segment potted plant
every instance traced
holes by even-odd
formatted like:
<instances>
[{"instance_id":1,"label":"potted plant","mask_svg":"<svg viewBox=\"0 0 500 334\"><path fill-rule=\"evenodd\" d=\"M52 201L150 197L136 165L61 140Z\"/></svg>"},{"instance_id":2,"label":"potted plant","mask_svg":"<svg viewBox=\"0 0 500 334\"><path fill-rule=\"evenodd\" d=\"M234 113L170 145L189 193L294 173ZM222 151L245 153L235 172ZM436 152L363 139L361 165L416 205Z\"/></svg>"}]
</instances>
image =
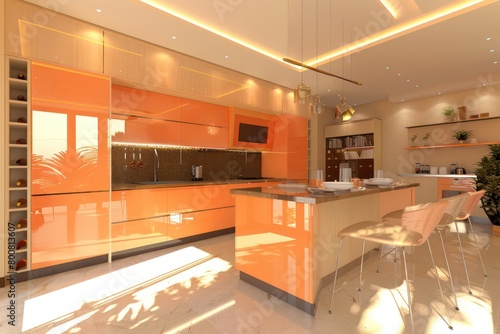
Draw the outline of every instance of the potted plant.
<instances>
[{"instance_id":1,"label":"potted plant","mask_svg":"<svg viewBox=\"0 0 500 334\"><path fill-rule=\"evenodd\" d=\"M418 134L414 134L411 138L412 146L415 146L416 145L416 141L418 137Z\"/></svg>"},{"instance_id":2,"label":"potted plant","mask_svg":"<svg viewBox=\"0 0 500 334\"><path fill-rule=\"evenodd\" d=\"M457 130L453 132L452 137L459 141L461 143L462 143L469 139L472 134L472 131L470 130Z\"/></svg>"},{"instance_id":3,"label":"potted plant","mask_svg":"<svg viewBox=\"0 0 500 334\"><path fill-rule=\"evenodd\" d=\"M494 233L500 234L500 144L495 144L493 145L489 145L489 153L481 158L481 160L477 163L478 167L475 171L476 177L476 190L485 190L485 193L481 199L482 207L494 227Z\"/></svg>"},{"instance_id":4,"label":"potted plant","mask_svg":"<svg viewBox=\"0 0 500 334\"><path fill-rule=\"evenodd\" d=\"M445 120L452 121L455 119L456 113L454 108L450 106L446 108L444 108L442 113L445 118Z\"/></svg>"},{"instance_id":5,"label":"potted plant","mask_svg":"<svg viewBox=\"0 0 500 334\"><path fill-rule=\"evenodd\" d=\"M424 146L428 145L429 144L428 141L430 137L431 133L432 132L427 132L422 138L422 140L424 144Z\"/></svg>"}]
</instances>

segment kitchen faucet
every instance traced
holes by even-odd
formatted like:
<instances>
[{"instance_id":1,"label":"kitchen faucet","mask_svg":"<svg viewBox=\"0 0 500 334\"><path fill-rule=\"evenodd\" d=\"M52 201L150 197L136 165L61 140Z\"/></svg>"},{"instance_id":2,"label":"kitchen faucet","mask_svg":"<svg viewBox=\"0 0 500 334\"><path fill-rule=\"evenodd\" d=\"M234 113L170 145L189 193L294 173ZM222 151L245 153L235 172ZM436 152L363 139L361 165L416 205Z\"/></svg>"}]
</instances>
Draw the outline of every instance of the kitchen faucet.
<instances>
[{"instance_id":1,"label":"kitchen faucet","mask_svg":"<svg viewBox=\"0 0 500 334\"><path fill-rule=\"evenodd\" d=\"M156 147L154 150L154 157L153 174L153 180L154 182L158 182L158 177L157 172L160 166L160 163L158 153Z\"/></svg>"}]
</instances>

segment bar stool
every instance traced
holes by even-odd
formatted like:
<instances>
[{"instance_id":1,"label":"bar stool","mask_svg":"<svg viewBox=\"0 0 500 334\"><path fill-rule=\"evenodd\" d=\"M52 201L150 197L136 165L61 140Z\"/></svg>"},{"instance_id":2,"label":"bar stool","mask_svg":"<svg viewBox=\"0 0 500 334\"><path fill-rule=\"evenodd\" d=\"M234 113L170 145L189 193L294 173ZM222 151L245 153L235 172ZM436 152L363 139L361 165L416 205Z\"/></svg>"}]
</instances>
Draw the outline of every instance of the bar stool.
<instances>
[{"instance_id":1,"label":"bar stool","mask_svg":"<svg viewBox=\"0 0 500 334\"><path fill-rule=\"evenodd\" d=\"M464 193L455 196L444 198L449 204L448 205L443 216L436 227L435 230L439 235L442 248L453 294L455 302L455 309L459 311L458 301L448 260L442 235L442 231L446 229L449 224L453 223L464 209L465 205L470 199L471 197L469 193ZM397 210L388 213L382 217L382 221L396 224L400 224L403 210ZM379 263L376 271L379 272L380 263L383 255L380 250Z\"/></svg>"},{"instance_id":2,"label":"bar stool","mask_svg":"<svg viewBox=\"0 0 500 334\"><path fill-rule=\"evenodd\" d=\"M467 220L472 233L474 242L482 267L484 276L487 277L487 275L484 264L481 254L473 228L470 218L471 215L480 200L483 196L486 190L481 190L467 193L470 195L469 200L465 204L462 210L454 222L456 230L459 246L461 253L467 280L468 286L469 294L472 294L468 272L463 249L462 245L457 221Z\"/></svg>"},{"instance_id":3,"label":"bar stool","mask_svg":"<svg viewBox=\"0 0 500 334\"><path fill-rule=\"evenodd\" d=\"M337 234L340 238L335 271L333 287L329 309L329 313L332 314L332 304L336 286L339 260L341 249L343 239L347 237L359 239L363 240L362 247L361 263L359 277L359 291L361 290L362 272L364 258L365 242L370 241L385 245L401 247L403 256L404 271L407 288L407 299L412 331L414 331L413 317L411 303L410 286L408 282L408 278L405 247L414 246L419 246L424 243L427 242L433 265L436 272L436 276L448 319L448 327L452 329L450 317L446 305L444 295L442 291L437 269L434 260L428 238L439 223L443 216L448 205L448 201L440 201L438 202L406 207L401 216L401 224L375 221L365 221L354 224L343 229Z\"/></svg>"}]
</instances>

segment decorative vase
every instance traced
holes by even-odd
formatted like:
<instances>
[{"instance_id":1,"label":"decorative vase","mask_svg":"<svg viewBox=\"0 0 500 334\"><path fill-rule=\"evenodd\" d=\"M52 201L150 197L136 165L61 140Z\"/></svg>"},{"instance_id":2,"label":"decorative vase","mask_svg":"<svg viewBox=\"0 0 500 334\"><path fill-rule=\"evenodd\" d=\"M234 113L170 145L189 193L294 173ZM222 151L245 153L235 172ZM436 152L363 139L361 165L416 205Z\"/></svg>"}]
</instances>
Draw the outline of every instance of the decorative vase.
<instances>
[{"instance_id":1,"label":"decorative vase","mask_svg":"<svg viewBox=\"0 0 500 334\"><path fill-rule=\"evenodd\" d=\"M500 226L498 225L492 225L492 229L494 237L495 236L500 236Z\"/></svg>"}]
</instances>

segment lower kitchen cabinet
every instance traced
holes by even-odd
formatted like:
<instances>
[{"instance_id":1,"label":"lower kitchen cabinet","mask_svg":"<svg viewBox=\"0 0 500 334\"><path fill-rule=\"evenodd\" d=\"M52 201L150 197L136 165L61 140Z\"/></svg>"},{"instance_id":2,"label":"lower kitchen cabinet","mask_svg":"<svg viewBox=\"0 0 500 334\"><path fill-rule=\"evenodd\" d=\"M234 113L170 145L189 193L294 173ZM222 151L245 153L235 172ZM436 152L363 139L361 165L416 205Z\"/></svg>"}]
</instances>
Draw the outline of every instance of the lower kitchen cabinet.
<instances>
[{"instance_id":1,"label":"lower kitchen cabinet","mask_svg":"<svg viewBox=\"0 0 500 334\"><path fill-rule=\"evenodd\" d=\"M204 212L191 212L189 213L171 213L169 217L168 231L168 235L173 239L179 239L201 234L203 233L203 228Z\"/></svg>"},{"instance_id":2,"label":"lower kitchen cabinet","mask_svg":"<svg viewBox=\"0 0 500 334\"><path fill-rule=\"evenodd\" d=\"M231 207L222 208L214 210L209 210L204 212L203 232L206 233L235 227L235 212L234 205Z\"/></svg>"},{"instance_id":3,"label":"lower kitchen cabinet","mask_svg":"<svg viewBox=\"0 0 500 334\"><path fill-rule=\"evenodd\" d=\"M31 201L32 205L31 222L31 251L32 269L36 269L88 258L108 253L109 227L109 212L108 208L109 198L109 192L96 192L94 193L86 193L55 195L32 196Z\"/></svg>"},{"instance_id":4,"label":"lower kitchen cabinet","mask_svg":"<svg viewBox=\"0 0 500 334\"><path fill-rule=\"evenodd\" d=\"M169 218L166 215L161 217L156 217L116 223L112 223L111 234L111 245L113 253L130 249L141 247L172 240L168 233Z\"/></svg>"}]
</instances>

